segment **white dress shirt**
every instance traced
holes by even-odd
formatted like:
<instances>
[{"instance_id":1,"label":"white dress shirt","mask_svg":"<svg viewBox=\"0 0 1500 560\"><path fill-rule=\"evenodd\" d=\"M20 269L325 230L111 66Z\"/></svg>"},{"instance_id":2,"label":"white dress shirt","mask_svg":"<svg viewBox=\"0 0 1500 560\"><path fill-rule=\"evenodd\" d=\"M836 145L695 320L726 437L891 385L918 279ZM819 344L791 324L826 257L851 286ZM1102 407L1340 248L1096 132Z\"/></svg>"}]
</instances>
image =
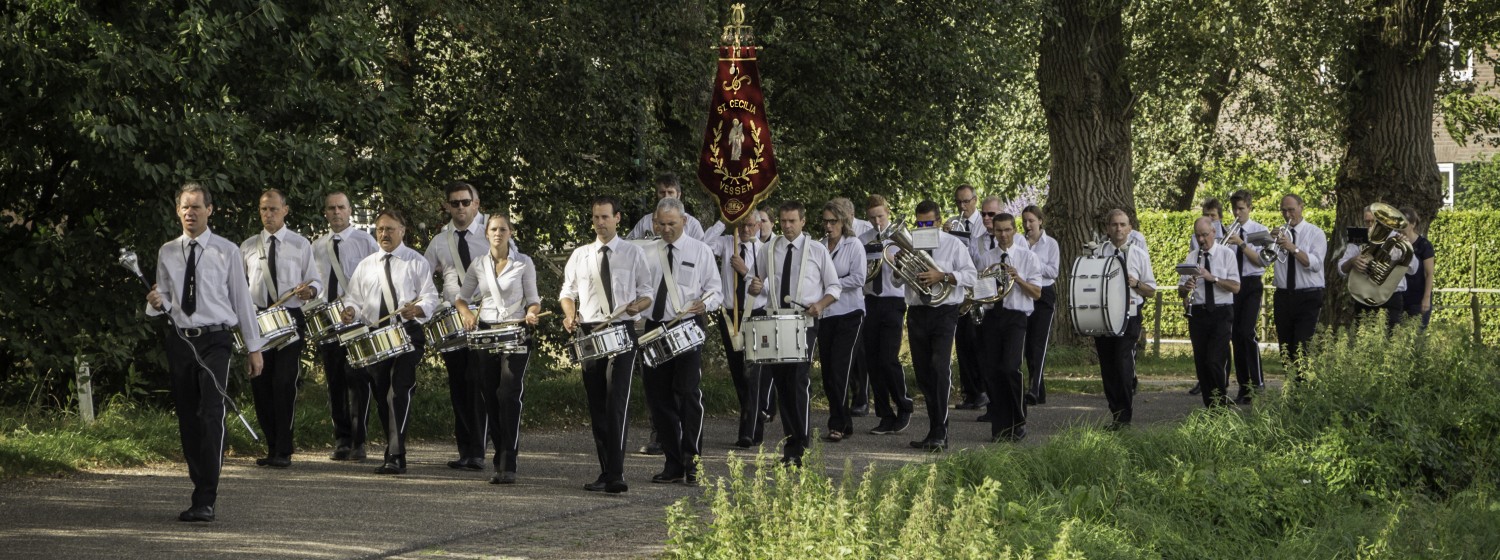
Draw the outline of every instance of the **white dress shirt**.
<instances>
[{"instance_id":1,"label":"white dress shirt","mask_svg":"<svg viewBox=\"0 0 1500 560\"><path fill-rule=\"evenodd\" d=\"M645 252L653 274L652 284L656 289L653 293L653 305L647 308L647 319L662 322L676 318L695 300L701 299L707 313L711 313L723 304L723 286L712 251L707 244L683 234L673 243L668 243L663 239L651 244ZM651 316L658 306L654 298L659 292L661 283L667 278L665 272L666 258L669 244L671 247L673 284L676 288L669 287L661 316Z\"/></svg>"},{"instance_id":2,"label":"white dress shirt","mask_svg":"<svg viewBox=\"0 0 1500 560\"><path fill-rule=\"evenodd\" d=\"M260 350L266 342L259 329L245 274L243 258L238 246L206 229L195 240L186 234L164 244L159 250L156 274L157 290L162 299L164 308L177 328L188 328L218 326L239 327L246 349L252 352ZM189 316L182 311L181 304L185 281L186 265L190 250L195 256L195 280L196 292L194 313ZM148 317L164 314L148 304L145 309ZM199 244L195 250L190 246L193 241Z\"/></svg>"},{"instance_id":3,"label":"white dress shirt","mask_svg":"<svg viewBox=\"0 0 1500 560\"><path fill-rule=\"evenodd\" d=\"M313 242L313 255L315 266L327 291L321 294L326 301L335 300L347 293L347 288L356 268L365 257L380 250L378 244L370 233L351 226L340 232L331 232L320 237ZM337 289L339 293L334 293L333 279L335 275L333 245L338 239L338 266L342 269L343 277L339 281Z\"/></svg>"},{"instance_id":4,"label":"white dress shirt","mask_svg":"<svg viewBox=\"0 0 1500 560\"><path fill-rule=\"evenodd\" d=\"M853 218L853 230L855 238L863 235L874 228L873 224L869 221L857 218Z\"/></svg>"},{"instance_id":5,"label":"white dress shirt","mask_svg":"<svg viewBox=\"0 0 1500 560\"><path fill-rule=\"evenodd\" d=\"M654 236L654 211L640 218L627 235L627 239L636 240ZM700 221L684 211L684 235L697 240L702 240L705 236L705 231Z\"/></svg>"},{"instance_id":6,"label":"white dress shirt","mask_svg":"<svg viewBox=\"0 0 1500 560\"><path fill-rule=\"evenodd\" d=\"M1206 260L1200 263L1200 251L1195 249L1189 251L1182 262L1198 264L1208 269L1211 275L1218 279L1226 279L1238 282L1241 277L1236 264L1236 252L1226 245L1215 243L1210 249ZM1210 283L1199 276L1197 286L1190 296L1189 303L1193 305L1207 304L1206 296L1208 288L1214 290L1214 305L1228 305L1233 303L1234 294L1216 283ZM1186 285L1191 276L1179 275L1179 287Z\"/></svg>"},{"instance_id":7,"label":"white dress shirt","mask_svg":"<svg viewBox=\"0 0 1500 560\"><path fill-rule=\"evenodd\" d=\"M455 224L450 220L433 238L425 253L425 257L431 269L442 276L442 302L453 303L457 299L465 273L456 250L458 236ZM478 213L465 230L464 241L469 248L471 264L489 253L489 243L485 233L486 215Z\"/></svg>"},{"instance_id":8,"label":"white dress shirt","mask_svg":"<svg viewBox=\"0 0 1500 560\"><path fill-rule=\"evenodd\" d=\"M986 233L983 223L983 216L977 209L967 217L960 215L960 219L963 223L960 230L969 234L965 236L954 236L962 242L967 247L971 245L973 239L979 237L982 233Z\"/></svg>"},{"instance_id":9,"label":"white dress shirt","mask_svg":"<svg viewBox=\"0 0 1500 560\"><path fill-rule=\"evenodd\" d=\"M969 255L967 245L960 239L951 235L939 235L939 243L932 256L940 271L953 274L955 281L952 293L942 300L929 303L923 303L920 289L916 287L904 292L908 306L925 306L957 305L963 301L964 288L972 288L977 280L977 272L973 260ZM899 285L904 283L898 274L892 280Z\"/></svg>"},{"instance_id":10,"label":"white dress shirt","mask_svg":"<svg viewBox=\"0 0 1500 560\"><path fill-rule=\"evenodd\" d=\"M785 236L775 235L770 242L763 246L756 273L763 281L763 293L769 293L768 306L772 309L783 309L795 307L785 302L786 294L779 293L788 246L793 250L791 276L796 279L791 283L793 300L805 306L811 306L826 295L837 298L842 291L829 252L822 244L810 241L809 237L804 233L789 242Z\"/></svg>"},{"instance_id":11,"label":"white dress shirt","mask_svg":"<svg viewBox=\"0 0 1500 560\"><path fill-rule=\"evenodd\" d=\"M1347 243L1339 262L1338 270L1341 276L1347 277L1349 275L1344 270L1343 265L1360 255L1362 250L1362 245L1354 243ZM1406 276L1402 273L1396 287L1396 292L1401 292L1406 291L1407 287ZM1418 263L1415 258L1415 251L1408 255L1405 265L1414 270ZM1390 233L1389 237L1395 237L1401 235L1394 231ZM1394 266L1400 263L1393 263ZM1350 271L1355 270L1351 267Z\"/></svg>"},{"instance_id":12,"label":"white dress shirt","mask_svg":"<svg viewBox=\"0 0 1500 560\"><path fill-rule=\"evenodd\" d=\"M1264 267L1253 263L1248 257L1244 255L1244 251L1259 251L1259 247L1241 243L1240 247L1231 247L1236 253L1241 277L1262 276L1264 272ZM1242 226L1238 236L1243 240L1252 233L1269 231L1267 227L1251 219Z\"/></svg>"},{"instance_id":13,"label":"white dress shirt","mask_svg":"<svg viewBox=\"0 0 1500 560\"><path fill-rule=\"evenodd\" d=\"M881 266L876 278L866 283L863 291L867 296L882 297L905 298L905 290L904 286L895 282L895 275L891 263L899 249L887 240L882 245L884 255L888 258L886 263ZM871 254L870 249L867 245L864 249L867 261L866 266L868 266L868 259ZM875 294L875 287L878 282L882 286L879 294Z\"/></svg>"},{"instance_id":14,"label":"white dress shirt","mask_svg":"<svg viewBox=\"0 0 1500 560\"><path fill-rule=\"evenodd\" d=\"M468 303L478 303L480 307L479 320L490 324L519 320L525 318L526 308L541 301L536 286L535 266L531 258L511 248L505 268L496 276L494 259L487 253L475 259L466 274L459 298Z\"/></svg>"},{"instance_id":15,"label":"white dress shirt","mask_svg":"<svg viewBox=\"0 0 1500 560\"><path fill-rule=\"evenodd\" d=\"M399 320L399 316L388 318L384 324L376 324L382 318L379 314L385 292L387 255L390 255L391 283L395 286L392 295L395 301L387 302L387 312L393 314L407 304L415 301L423 312L415 321L423 323L430 319L439 303L439 296L432 278L432 272L429 262L413 249L401 244L393 252L376 251L360 262L350 280L349 290L344 300L346 307L353 309L356 320L375 327L384 326L392 321Z\"/></svg>"},{"instance_id":16,"label":"white dress shirt","mask_svg":"<svg viewBox=\"0 0 1500 560\"><path fill-rule=\"evenodd\" d=\"M1040 288L1054 285L1059 274L1060 266L1060 246L1056 240L1043 231L1034 247L1025 236L1018 235L1015 240L1015 244L1032 252L1037 258L1041 268L1040 282L1037 283Z\"/></svg>"},{"instance_id":17,"label":"white dress shirt","mask_svg":"<svg viewBox=\"0 0 1500 560\"><path fill-rule=\"evenodd\" d=\"M639 298L652 298L656 290L655 279L644 252L639 246L615 236L606 245L596 241L575 249L567 262L559 299L569 299L577 303L577 311L583 323L597 323L605 321L615 311L608 308L608 300L603 290L609 290L613 297L615 307L620 308ZM603 286L600 280L601 249L607 246L610 250L607 256L611 273L611 286ZM615 321L634 321L639 319L639 313L619 316Z\"/></svg>"},{"instance_id":18,"label":"white dress shirt","mask_svg":"<svg viewBox=\"0 0 1500 560\"><path fill-rule=\"evenodd\" d=\"M757 239L753 238L741 242L740 255L747 268L747 272L744 278L745 289L739 295L738 301L732 297L736 289L736 271L732 264L735 239L733 235L721 235L713 239L710 248L720 260L718 268L722 284L720 293L725 294L722 306L732 311L738 302L749 302L744 309L753 311L764 307L768 295L764 292L758 296L748 295L749 278L754 276L757 262L762 245Z\"/></svg>"},{"instance_id":19,"label":"white dress shirt","mask_svg":"<svg viewBox=\"0 0 1500 560\"><path fill-rule=\"evenodd\" d=\"M1294 239L1295 246L1307 255L1308 266L1302 266L1295 255L1278 248L1278 252L1283 256L1274 265L1274 285L1279 289L1286 289L1287 285L1288 264L1293 264L1296 277L1296 289L1325 288L1325 281L1323 274L1324 261L1327 249L1326 234L1318 227L1304 220L1290 229L1295 232Z\"/></svg>"},{"instance_id":20,"label":"white dress shirt","mask_svg":"<svg viewBox=\"0 0 1500 560\"><path fill-rule=\"evenodd\" d=\"M1141 246L1134 243L1132 238L1127 238L1125 250L1107 241L1095 253L1102 256L1122 256L1125 260L1125 266L1128 277L1133 277L1139 282L1156 289L1157 285L1148 251ZM1136 315L1145 298L1134 289L1127 287L1130 298L1130 303L1127 313L1127 317L1132 317Z\"/></svg>"},{"instance_id":21,"label":"white dress shirt","mask_svg":"<svg viewBox=\"0 0 1500 560\"><path fill-rule=\"evenodd\" d=\"M275 234L265 231L244 241L240 246L248 276L248 284L251 288L252 300L258 308L265 309L286 293L302 283L309 283L314 290L315 295L322 293L322 283L314 264L312 245L306 238L283 226ZM272 285L269 275L268 258L272 238L276 239L276 293L273 299L267 287ZM281 305L288 308L301 308L304 303L300 297L292 296Z\"/></svg>"},{"instance_id":22,"label":"white dress shirt","mask_svg":"<svg viewBox=\"0 0 1500 560\"><path fill-rule=\"evenodd\" d=\"M1002 262L1002 255L1005 255L1004 262L1015 268L1022 280L1033 285L1039 283L1042 277L1042 266L1036 254L1020 245L1020 236L1017 236L1009 250L998 245L993 249L986 249L980 252L975 263L976 269L981 270ZM1034 311L1034 300L1028 296L1016 285L1012 289L1001 302L1004 309L1019 311L1028 316ZM989 291L990 295L997 292L999 278L985 278L975 281L990 283L995 289ZM984 308L989 310L994 304L987 304Z\"/></svg>"},{"instance_id":23,"label":"white dress shirt","mask_svg":"<svg viewBox=\"0 0 1500 560\"><path fill-rule=\"evenodd\" d=\"M856 237L843 236L832 250L830 256L841 290L835 301L823 310L821 317L828 318L865 310L864 298L862 292L867 275L864 247Z\"/></svg>"}]
</instances>

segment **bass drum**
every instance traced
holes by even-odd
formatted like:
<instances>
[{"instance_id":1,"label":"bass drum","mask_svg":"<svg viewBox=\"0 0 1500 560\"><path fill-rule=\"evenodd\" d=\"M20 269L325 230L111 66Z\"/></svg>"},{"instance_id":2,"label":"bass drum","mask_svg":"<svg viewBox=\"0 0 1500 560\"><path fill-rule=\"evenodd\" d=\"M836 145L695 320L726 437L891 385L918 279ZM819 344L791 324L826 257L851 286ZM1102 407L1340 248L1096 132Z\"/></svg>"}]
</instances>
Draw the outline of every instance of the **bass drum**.
<instances>
[{"instance_id":1,"label":"bass drum","mask_svg":"<svg viewBox=\"0 0 1500 560\"><path fill-rule=\"evenodd\" d=\"M1130 299L1127 286L1128 280L1120 258L1114 257L1085 256L1075 259L1070 279L1069 308L1075 332L1083 336L1123 336L1126 326Z\"/></svg>"}]
</instances>

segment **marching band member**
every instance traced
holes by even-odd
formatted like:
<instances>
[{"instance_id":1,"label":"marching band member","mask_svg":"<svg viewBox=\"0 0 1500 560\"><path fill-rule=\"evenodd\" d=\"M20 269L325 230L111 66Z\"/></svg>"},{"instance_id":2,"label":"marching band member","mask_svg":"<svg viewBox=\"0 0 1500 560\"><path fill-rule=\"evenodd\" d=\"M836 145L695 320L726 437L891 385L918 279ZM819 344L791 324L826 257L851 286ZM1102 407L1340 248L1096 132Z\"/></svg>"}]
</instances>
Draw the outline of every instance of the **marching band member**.
<instances>
[{"instance_id":1,"label":"marching band member","mask_svg":"<svg viewBox=\"0 0 1500 560\"><path fill-rule=\"evenodd\" d=\"M582 363L583 386L587 395L591 426L601 470L595 481L584 485L586 491L616 493L628 491L623 475L629 399L635 354L635 332L631 326L650 305L656 288L650 266L641 247L617 238L617 230L621 216L618 203L613 197L601 196L591 202L591 220L596 237L595 241L575 249L565 267L564 280L559 298L565 329L572 334L581 326L588 332L613 326L623 326L631 341L631 349L609 358L587 360Z\"/></svg>"},{"instance_id":2,"label":"marching band member","mask_svg":"<svg viewBox=\"0 0 1500 560\"><path fill-rule=\"evenodd\" d=\"M480 200L476 188L467 182L455 181L445 186L445 210L452 219L432 238L424 256L432 269L442 276L442 303L451 305L457 298L465 277L475 257L481 257L490 251L485 235L486 218L479 212ZM470 353L463 347L440 353L448 375L448 389L454 417L454 433L459 458L448 462L448 467L456 469L484 470L485 418L479 383L469 364Z\"/></svg>"},{"instance_id":3,"label":"marching band member","mask_svg":"<svg viewBox=\"0 0 1500 560\"><path fill-rule=\"evenodd\" d=\"M245 263L252 300L260 311L279 305L286 307L296 324L299 339L278 349L268 348L262 351L265 366L262 375L250 380L258 421L266 436L267 456L256 460L257 466L286 468L291 464L290 457L294 450L293 421L300 371L300 357L305 345L306 330L302 304L318 294L321 284L313 264L311 245L306 238L284 227L288 209L284 194L276 189L268 189L260 196L259 211L264 230L243 242L240 247ZM278 304L285 292L294 292L285 302Z\"/></svg>"},{"instance_id":4,"label":"marching band member","mask_svg":"<svg viewBox=\"0 0 1500 560\"><path fill-rule=\"evenodd\" d=\"M963 242L951 235L938 235L939 244L929 255L937 266L918 273L919 286L912 286L906 290L908 338L916 379L927 404L930 426L925 438L910 442L911 447L932 451L941 451L947 447L948 403L951 386L952 348L963 290L973 286L976 280L976 270ZM918 227L931 227L939 220L937 203L925 199L916 208L915 221ZM948 284L953 291L943 300L935 301L924 291L940 284Z\"/></svg>"},{"instance_id":5,"label":"marching band member","mask_svg":"<svg viewBox=\"0 0 1500 560\"><path fill-rule=\"evenodd\" d=\"M1100 255L1121 257L1127 277L1127 288L1130 294L1125 331L1122 336L1095 336L1095 345L1100 364L1102 382L1112 419L1107 429L1117 430L1130 425L1133 414L1133 386L1135 378L1135 363L1133 349L1142 329L1141 307L1145 299L1155 294L1156 284L1148 252L1142 247L1130 241L1132 229L1129 217L1123 210L1116 208L1106 212L1105 220L1108 242L1099 248Z\"/></svg>"},{"instance_id":6,"label":"marching band member","mask_svg":"<svg viewBox=\"0 0 1500 560\"><path fill-rule=\"evenodd\" d=\"M985 383L978 363L979 345L977 325L966 316L960 315L955 328L955 339L960 385L964 395L963 401L953 407L957 409L970 410L985 409L990 401L985 392ZM989 234L981 212L977 211L979 205L975 189L970 184L961 184L955 190L955 201L960 211L958 228L953 229L948 222L943 223L944 230L957 235L973 259L973 248L981 236ZM999 202L997 197L994 206L998 212Z\"/></svg>"},{"instance_id":7,"label":"marching band member","mask_svg":"<svg viewBox=\"0 0 1500 560\"><path fill-rule=\"evenodd\" d=\"M1358 317L1362 318L1377 315L1384 309L1387 329L1393 329L1404 316L1404 293L1407 288L1407 280L1405 274L1398 280L1396 290L1386 302L1378 306L1371 306L1355 301L1354 306ZM1347 277L1352 271L1368 274L1368 266L1372 259L1370 255L1362 255L1362 243L1347 242L1337 270L1341 276ZM1367 231L1374 231L1375 217L1371 205L1363 209L1363 220ZM1416 265L1415 254L1399 256L1409 259L1405 264L1409 267ZM1390 232L1389 238L1405 238L1405 232L1398 230ZM1370 243L1382 243L1384 239L1372 239L1366 240Z\"/></svg>"},{"instance_id":8,"label":"marching band member","mask_svg":"<svg viewBox=\"0 0 1500 560\"><path fill-rule=\"evenodd\" d=\"M1047 348L1049 344L1057 298L1055 285L1060 269L1060 247L1055 239L1044 232L1045 215L1037 205L1029 205L1022 210L1022 221L1027 233L1016 241L1019 246L1029 249L1037 258L1042 271L1037 285L1041 288L1041 296L1033 301L1033 309L1027 320L1027 330L1024 356L1028 370L1028 381L1025 402L1028 406L1046 403L1044 367Z\"/></svg>"},{"instance_id":9,"label":"marching band member","mask_svg":"<svg viewBox=\"0 0 1500 560\"><path fill-rule=\"evenodd\" d=\"M680 200L682 193L678 176L672 173L664 173L657 176L655 182L658 201L670 199ZM627 235L627 239L647 239L657 235L654 231L654 212L641 217ZM693 239L700 240L707 238L705 231L700 221L684 211L684 232ZM722 231L722 226L717 225L713 228L715 236Z\"/></svg>"},{"instance_id":10,"label":"marching band member","mask_svg":"<svg viewBox=\"0 0 1500 560\"><path fill-rule=\"evenodd\" d=\"M866 331L862 329L855 342L849 382L850 408L849 412L851 417L863 417L869 415L869 379L864 347ZM851 216L856 216L852 220L852 236L859 240L871 239L873 226L869 221L858 218L852 201L845 197L836 197L829 202L838 205ZM862 300L863 294L855 294Z\"/></svg>"},{"instance_id":11,"label":"marching band member","mask_svg":"<svg viewBox=\"0 0 1500 560\"><path fill-rule=\"evenodd\" d=\"M861 291L867 275L865 265L864 250L853 231L853 216L850 210L837 202L829 201L821 212L822 223L826 233L825 242L840 289L837 299L824 309L819 322L822 334L818 339L823 388L829 404L829 417L824 441L838 442L851 435L854 429L850 401L850 379L865 313L864 299Z\"/></svg>"},{"instance_id":12,"label":"marching band member","mask_svg":"<svg viewBox=\"0 0 1500 560\"><path fill-rule=\"evenodd\" d=\"M753 296L748 293L749 280L753 275L761 247L758 237L759 225L753 214L746 217L737 225L739 235L725 235L714 238L711 248L720 259L719 272L724 296L722 320L718 322L728 365L739 403L739 427L735 446L742 448L749 448L762 442L764 420L769 414L765 395L770 389L770 377L766 376L763 382L758 365L746 363L743 348L736 350L735 340L748 317L765 315L766 296Z\"/></svg>"},{"instance_id":13,"label":"marching band member","mask_svg":"<svg viewBox=\"0 0 1500 560\"><path fill-rule=\"evenodd\" d=\"M878 425L869 431L872 435L899 434L908 427L913 409L913 401L908 396L903 369L899 361L903 324L907 307L904 288L894 281L895 277L891 266L881 265L878 273L868 278L864 289L867 318L864 330L866 361L868 365L875 412L880 420ZM879 195L870 195L865 213L875 227L882 230L889 225L891 216L886 199ZM866 255L877 254L884 258L893 256L897 250L889 241L876 241L865 245Z\"/></svg>"},{"instance_id":14,"label":"marching band member","mask_svg":"<svg viewBox=\"0 0 1500 560\"><path fill-rule=\"evenodd\" d=\"M407 221L399 211L388 209L377 213L375 237L380 249L360 262L350 282L345 300L344 322L352 322L356 317L372 329L382 328L389 324L402 325L414 350L371 364L367 368L373 379L375 394L381 397L379 416L385 429L387 445L382 466L375 470L375 474L402 474L406 472L405 439L409 410L415 386L417 366L425 349L425 335L420 325L436 308L439 298L428 261L419 253L403 244Z\"/></svg>"},{"instance_id":15,"label":"marching band member","mask_svg":"<svg viewBox=\"0 0 1500 560\"><path fill-rule=\"evenodd\" d=\"M827 249L802 233L805 223L805 207L801 202L789 201L778 207L778 219L783 235L772 239L760 256L756 276L751 282L749 293L753 295L768 293L771 305L784 309L796 304L806 308L803 313L815 319L807 333L808 346L812 347L818 338L819 328L816 318L836 300L841 291L833 263ZM772 377L779 396L783 427L786 439L782 461L784 465L799 466L809 441L810 362L760 366L761 373Z\"/></svg>"},{"instance_id":16,"label":"marching band member","mask_svg":"<svg viewBox=\"0 0 1500 560\"><path fill-rule=\"evenodd\" d=\"M1210 218L1213 227L1216 240L1222 240L1226 233L1222 220L1222 206L1217 198L1209 198L1202 202L1200 216ZM1200 246L1196 234L1190 234L1189 238L1190 244L1190 251L1197 252ZM1188 391L1190 395L1199 395L1202 391L1202 384L1196 384Z\"/></svg>"},{"instance_id":17,"label":"marching band member","mask_svg":"<svg viewBox=\"0 0 1500 560\"><path fill-rule=\"evenodd\" d=\"M712 250L701 241L684 235L685 213L680 200L665 197L658 204L655 217L663 245L655 252L647 251L647 263L652 263L657 279L653 303L647 316L646 331L671 328L675 322L686 318L697 323L700 329L706 327L706 314L720 306L723 299L719 275L713 264ZM665 459L664 470L651 478L653 483L697 482L704 413L701 386L701 345L685 351L655 366L643 366L643 383L652 422L660 439Z\"/></svg>"},{"instance_id":18,"label":"marching band member","mask_svg":"<svg viewBox=\"0 0 1500 560\"><path fill-rule=\"evenodd\" d=\"M1400 210L1406 216L1407 226L1404 232L1406 238L1412 242L1414 252L1415 264L1406 279L1409 291L1404 298L1405 314L1410 317L1420 318L1422 329L1426 328L1430 320L1431 307L1435 267L1435 248L1426 235L1419 233L1420 217L1413 207L1404 207Z\"/></svg>"},{"instance_id":19,"label":"marching band member","mask_svg":"<svg viewBox=\"0 0 1500 560\"><path fill-rule=\"evenodd\" d=\"M322 358L329 395L330 411L334 428L335 450L329 458L338 461L349 460L360 461L366 457L368 407L371 399L371 378L365 368L354 369L348 362L347 350L336 337L330 337L319 345L318 352ZM325 196L324 215L329 224L330 232L313 242L313 257L325 287L325 300L332 301L344 297L356 267L363 259L379 250L378 244L368 232L351 226L351 207L347 196L340 191Z\"/></svg>"},{"instance_id":20,"label":"marching band member","mask_svg":"<svg viewBox=\"0 0 1500 560\"><path fill-rule=\"evenodd\" d=\"M1177 291L1189 302L1189 325L1196 372L1205 406L1224 406L1228 403L1227 390L1228 379L1226 369L1229 357L1231 330L1234 319L1234 294L1240 290L1239 273L1235 252L1224 245L1217 243L1214 237L1218 227L1209 216L1197 218L1194 225L1195 237L1200 249L1189 251L1183 262L1198 263L1195 275L1181 275Z\"/></svg>"},{"instance_id":21,"label":"marching band member","mask_svg":"<svg viewBox=\"0 0 1500 560\"><path fill-rule=\"evenodd\" d=\"M187 183L176 193L176 212L182 227L182 235L160 246L155 276L156 282L147 295L147 316L170 315L171 331L164 343L170 372L172 393L184 456L193 488L190 507L177 517L182 522L212 522L215 518L214 510L224 451L224 424L227 378L233 343L232 329L239 327L248 355L248 374L252 379L260 375L264 364L260 349L265 342L256 321L239 246L211 232L206 222L214 211L211 192L196 183Z\"/></svg>"},{"instance_id":22,"label":"marching band member","mask_svg":"<svg viewBox=\"0 0 1500 560\"><path fill-rule=\"evenodd\" d=\"M541 300L536 287L536 269L532 259L515 248L511 242L514 229L508 215L498 212L488 215L485 232L489 247L488 254L468 268L455 306L467 331L495 328L502 323L521 322L529 326L537 326ZM499 353L478 349L468 349L472 374L478 377L485 416L485 430L496 448L493 463L496 473L490 480L490 484L513 484L516 480L518 449L526 370L535 341L528 337L526 348L521 352ZM469 302L478 302L480 309L477 317L469 308Z\"/></svg>"},{"instance_id":23,"label":"marching band member","mask_svg":"<svg viewBox=\"0 0 1500 560\"><path fill-rule=\"evenodd\" d=\"M1035 300L1041 296L1042 265L1034 253L1016 243L1015 217L1007 212L990 217L990 239L996 240L996 246L979 251L975 266L982 270L998 263L1014 284L1011 291L996 305L987 310L980 326L980 362L990 401L986 413L991 425L991 439L995 441L1019 441L1025 437L1026 407L1023 380L1020 368L1025 348L1028 316L1032 313ZM997 282L996 278L979 278L976 282Z\"/></svg>"},{"instance_id":24,"label":"marching band member","mask_svg":"<svg viewBox=\"0 0 1500 560\"><path fill-rule=\"evenodd\" d=\"M1300 195L1288 194L1280 200L1280 211L1287 224L1275 237L1274 241L1278 257L1273 267L1276 291L1273 297L1275 324L1278 340L1287 361L1287 369L1293 373L1295 379L1300 379L1296 363L1306 342L1313 336L1322 306L1325 282L1323 270L1327 247L1326 235L1319 227L1303 220L1304 203Z\"/></svg>"},{"instance_id":25,"label":"marching band member","mask_svg":"<svg viewBox=\"0 0 1500 560\"><path fill-rule=\"evenodd\" d=\"M1258 247L1246 244L1246 238L1252 234L1268 232L1267 227L1251 219L1252 197L1251 192L1241 189L1231 195L1231 209L1238 227L1230 226L1233 234L1226 238L1224 244L1235 250L1240 278L1239 291L1234 294L1234 321L1231 329L1232 351L1235 373L1239 388L1235 401L1240 404L1250 404L1254 392L1264 390L1265 384L1260 361L1260 349L1257 330L1263 300L1264 284L1263 280L1264 266Z\"/></svg>"}]
</instances>

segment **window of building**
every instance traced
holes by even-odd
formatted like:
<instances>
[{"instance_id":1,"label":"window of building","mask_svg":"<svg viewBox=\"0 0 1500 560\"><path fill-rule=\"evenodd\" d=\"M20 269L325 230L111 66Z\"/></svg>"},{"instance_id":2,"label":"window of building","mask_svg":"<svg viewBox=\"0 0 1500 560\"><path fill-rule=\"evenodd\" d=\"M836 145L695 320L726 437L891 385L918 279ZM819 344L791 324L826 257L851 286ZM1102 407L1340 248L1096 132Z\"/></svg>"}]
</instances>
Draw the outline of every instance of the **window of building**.
<instances>
[{"instance_id":1,"label":"window of building","mask_svg":"<svg viewBox=\"0 0 1500 560\"><path fill-rule=\"evenodd\" d=\"M1440 181L1445 194L1443 200L1444 208L1449 209L1453 207L1455 196L1456 175L1454 163L1438 163L1438 170L1440 177Z\"/></svg>"}]
</instances>

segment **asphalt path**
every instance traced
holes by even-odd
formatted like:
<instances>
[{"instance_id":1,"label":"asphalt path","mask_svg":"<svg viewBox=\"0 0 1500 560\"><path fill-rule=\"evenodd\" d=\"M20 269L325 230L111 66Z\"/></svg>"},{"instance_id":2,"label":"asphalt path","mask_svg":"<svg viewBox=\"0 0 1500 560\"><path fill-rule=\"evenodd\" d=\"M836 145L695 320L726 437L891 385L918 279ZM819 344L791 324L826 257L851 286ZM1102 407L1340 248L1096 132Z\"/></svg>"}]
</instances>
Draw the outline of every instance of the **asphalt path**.
<instances>
[{"instance_id":1,"label":"asphalt path","mask_svg":"<svg viewBox=\"0 0 1500 560\"><path fill-rule=\"evenodd\" d=\"M0 557L123 558L636 558L660 555L667 538L664 508L680 498L702 494L698 486L652 484L649 477L662 469L662 458L633 453L648 435L640 425L631 430L632 451L625 462L629 491L617 496L585 492L581 485L596 478L599 468L588 429L522 432L517 485L489 485L491 474L448 469L454 448L446 442L423 442L408 446L409 473L395 477L371 474L379 461L330 462L324 449L295 454L291 469L256 468L251 457L230 457L225 460L215 523L178 523L175 516L187 506L191 488L184 463L170 463L143 468L94 470L60 477L0 482ZM910 448L907 443L924 435L928 419L919 414L903 434L875 436L865 433L878 422L874 417L856 418L856 435L842 442L821 444L832 475L849 460L859 470L871 462L895 466L939 457ZM1040 444L1058 431L1076 426L1101 426L1109 420L1103 396L1059 394L1029 412L1027 446ZM1141 392L1135 400L1136 426L1174 421L1203 406L1200 397L1187 395L1180 380L1165 390ZM704 461L710 476L724 476L726 454L747 452L733 446L735 420L713 417L705 422ZM950 444L959 449L988 446L989 425L975 422L978 412L953 410L950 422ZM816 430L826 425L826 413L814 410L811 421ZM780 434L779 419L767 433Z\"/></svg>"}]
</instances>

